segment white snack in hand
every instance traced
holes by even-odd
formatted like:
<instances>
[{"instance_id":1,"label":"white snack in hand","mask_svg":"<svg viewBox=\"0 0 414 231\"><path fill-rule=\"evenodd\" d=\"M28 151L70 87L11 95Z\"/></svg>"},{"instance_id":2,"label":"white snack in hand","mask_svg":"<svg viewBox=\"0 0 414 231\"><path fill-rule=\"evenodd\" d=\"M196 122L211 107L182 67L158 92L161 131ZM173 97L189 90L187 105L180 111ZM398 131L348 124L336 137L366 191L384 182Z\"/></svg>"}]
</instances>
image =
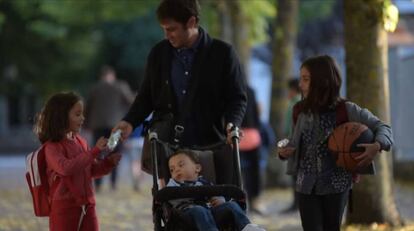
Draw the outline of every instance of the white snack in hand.
<instances>
[{"instance_id":1,"label":"white snack in hand","mask_svg":"<svg viewBox=\"0 0 414 231\"><path fill-rule=\"evenodd\" d=\"M108 140L107 147L111 150L115 149L115 148L118 144L121 137L121 130L119 129L117 130L113 133L111 135Z\"/></svg>"},{"instance_id":2,"label":"white snack in hand","mask_svg":"<svg viewBox=\"0 0 414 231\"><path fill-rule=\"evenodd\" d=\"M287 138L283 139L277 142L277 147L279 148L283 148L287 146L289 142L289 139L285 139Z\"/></svg>"}]
</instances>

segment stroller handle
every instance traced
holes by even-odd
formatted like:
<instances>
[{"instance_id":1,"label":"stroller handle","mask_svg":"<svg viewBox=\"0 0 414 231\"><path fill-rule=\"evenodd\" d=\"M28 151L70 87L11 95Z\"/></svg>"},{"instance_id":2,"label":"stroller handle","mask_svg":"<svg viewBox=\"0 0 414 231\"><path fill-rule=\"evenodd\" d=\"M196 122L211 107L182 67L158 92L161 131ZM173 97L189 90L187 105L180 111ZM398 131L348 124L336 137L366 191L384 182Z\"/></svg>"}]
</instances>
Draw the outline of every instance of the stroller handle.
<instances>
[{"instance_id":1,"label":"stroller handle","mask_svg":"<svg viewBox=\"0 0 414 231\"><path fill-rule=\"evenodd\" d=\"M157 148L157 144L158 136L156 132L151 132L149 133L149 137L151 148L151 157L152 167L154 171L153 174L153 184L152 193L153 195L157 192L159 188L158 181L158 167Z\"/></svg>"},{"instance_id":2,"label":"stroller handle","mask_svg":"<svg viewBox=\"0 0 414 231\"><path fill-rule=\"evenodd\" d=\"M158 140L158 136L156 132L150 132L149 135L149 139L150 141L154 140Z\"/></svg>"},{"instance_id":3,"label":"stroller handle","mask_svg":"<svg viewBox=\"0 0 414 231\"><path fill-rule=\"evenodd\" d=\"M230 131L230 135L232 143L232 151L234 162L234 171L236 175L235 177L236 185L241 188L243 188L243 182L241 174L240 157L239 147L240 133L239 129L237 126L233 126L231 130Z\"/></svg>"}]
</instances>

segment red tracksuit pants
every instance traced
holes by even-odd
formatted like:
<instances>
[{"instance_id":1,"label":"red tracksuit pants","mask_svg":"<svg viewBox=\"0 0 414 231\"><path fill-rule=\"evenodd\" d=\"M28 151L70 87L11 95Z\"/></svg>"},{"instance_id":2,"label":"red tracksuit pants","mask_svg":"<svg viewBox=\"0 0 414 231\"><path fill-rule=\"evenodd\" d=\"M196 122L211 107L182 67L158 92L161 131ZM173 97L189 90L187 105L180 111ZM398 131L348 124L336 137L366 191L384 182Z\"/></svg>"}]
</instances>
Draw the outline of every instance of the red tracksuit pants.
<instances>
[{"instance_id":1,"label":"red tracksuit pants","mask_svg":"<svg viewBox=\"0 0 414 231\"><path fill-rule=\"evenodd\" d=\"M82 209L82 207L60 208L52 204L51 213L49 217L49 231L78 231L79 222L82 212L84 215L81 222L79 231L99 231L98 221L95 209L95 205L89 205L85 206L85 210Z\"/></svg>"}]
</instances>

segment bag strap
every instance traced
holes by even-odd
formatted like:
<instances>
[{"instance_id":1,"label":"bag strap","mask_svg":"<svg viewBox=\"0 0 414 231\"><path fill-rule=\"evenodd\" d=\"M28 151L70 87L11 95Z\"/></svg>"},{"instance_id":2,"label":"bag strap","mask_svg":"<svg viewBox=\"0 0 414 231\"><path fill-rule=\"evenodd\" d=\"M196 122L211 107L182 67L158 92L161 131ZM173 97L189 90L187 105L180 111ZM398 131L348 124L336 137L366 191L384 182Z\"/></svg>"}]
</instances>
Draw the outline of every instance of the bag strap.
<instances>
[{"instance_id":1,"label":"bag strap","mask_svg":"<svg viewBox=\"0 0 414 231\"><path fill-rule=\"evenodd\" d=\"M346 104L347 100L341 100L338 104L336 108L336 124L337 126L344 123L348 122L349 120L346 108Z\"/></svg>"},{"instance_id":2,"label":"bag strap","mask_svg":"<svg viewBox=\"0 0 414 231\"><path fill-rule=\"evenodd\" d=\"M300 101L294 105L292 111L293 111L292 113L293 125L296 125L296 123L298 119L299 115L302 111L302 101Z\"/></svg>"},{"instance_id":3,"label":"bag strap","mask_svg":"<svg viewBox=\"0 0 414 231\"><path fill-rule=\"evenodd\" d=\"M75 136L75 137L77 140L81 145L84 150L84 151L88 151L88 146L85 140L83 139L78 135Z\"/></svg>"}]
</instances>

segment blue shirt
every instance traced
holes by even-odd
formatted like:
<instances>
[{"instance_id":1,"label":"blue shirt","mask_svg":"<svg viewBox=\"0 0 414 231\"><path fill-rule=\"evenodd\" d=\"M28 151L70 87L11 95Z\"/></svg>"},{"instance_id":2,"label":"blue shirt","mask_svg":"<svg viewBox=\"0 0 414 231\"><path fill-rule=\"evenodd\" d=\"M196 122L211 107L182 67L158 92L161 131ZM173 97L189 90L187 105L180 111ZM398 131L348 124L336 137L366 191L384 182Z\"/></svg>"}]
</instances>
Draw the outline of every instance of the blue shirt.
<instances>
[{"instance_id":1,"label":"blue shirt","mask_svg":"<svg viewBox=\"0 0 414 231\"><path fill-rule=\"evenodd\" d=\"M192 69L194 58L199 48L201 41L204 36L204 30L201 28L199 28L199 33L198 37L196 41L190 48L173 48L173 54L171 64L171 71L170 75L171 81L176 98L176 100L179 113L182 111L183 103L184 99L188 93L190 80L193 74ZM196 132L195 129L194 122L191 117L187 117L188 118L184 118L184 134L182 140L186 140L185 146L191 146L197 140L195 136ZM186 115L191 114L187 112Z\"/></svg>"},{"instance_id":2,"label":"blue shirt","mask_svg":"<svg viewBox=\"0 0 414 231\"><path fill-rule=\"evenodd\" d=\"M183 100L187 94L189 84L189 80L191 79L193 73L191 72L192 70L193 61L201 40L204 35L204 31L201 29L199 29L199 35L195 43L189 48L177 48L173 50L173 54L171 66L171 80L177 101L178 107L181 108Z\"/></svg>"}]
</instances>

